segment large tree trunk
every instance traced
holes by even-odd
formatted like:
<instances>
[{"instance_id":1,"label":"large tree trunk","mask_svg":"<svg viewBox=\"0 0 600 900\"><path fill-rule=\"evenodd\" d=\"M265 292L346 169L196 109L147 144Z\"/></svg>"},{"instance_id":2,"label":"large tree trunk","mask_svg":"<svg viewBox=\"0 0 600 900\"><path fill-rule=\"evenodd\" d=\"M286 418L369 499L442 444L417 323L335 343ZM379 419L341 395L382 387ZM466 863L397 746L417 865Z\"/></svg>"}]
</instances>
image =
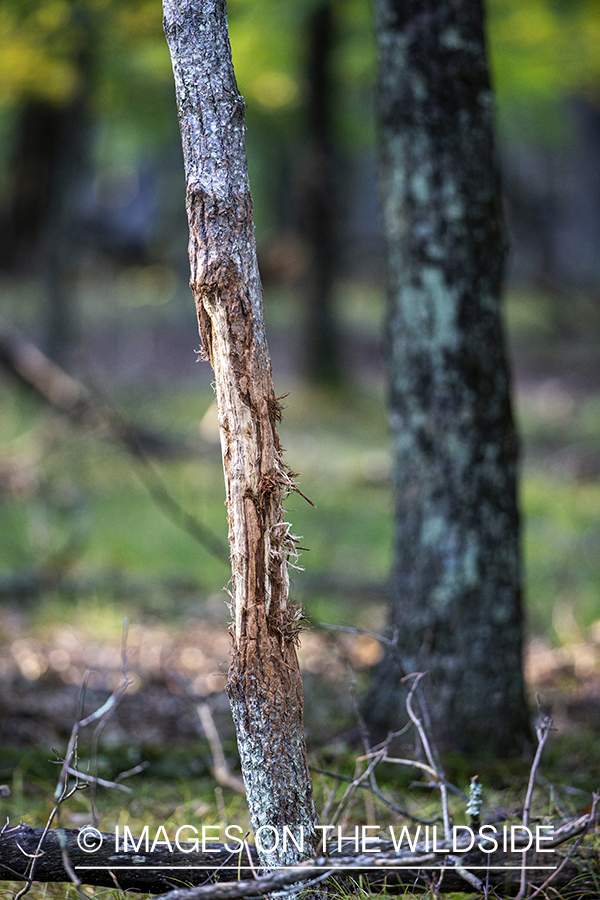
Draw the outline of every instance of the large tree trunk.
<instances>
[{"instance_id":1,"label":"large tree trunk","mask_svg":"<svg viewBox=\"0 0 600 900\"><path fill-rule=\"evenodd\" d=\"M214 370L226 487L232 567L233 655L228 687L253 828L272 826L280 835L285 824L298 836L303 827L305 852L297 851L293 843L261 854L265 865L280 865L308 857L317 849L316 814L304 742L302 685L296 652L299 611L289 600L288 555L294 552L294 541L284 517L282 497L295 487L283 462L277 429L280 410L273 388L270 360L264 330L261 287L257 264L244 138L244 102L238 91L231 61L224 0L164 0L165 30L172 57L185 163L190 240L191 280L204 350ZM271 842L263 831L264 844Z\"/></svg>"},{"instance_id":2,"label":"large tree trunk","mask_svg":"<svg viewBox=\"0 0 600 900\"><path fill-rule=\"evenodd\" d=\"M516 494L518 444L512 417L499 300L503 268L504 247L493 143L493 101L485 58L482 0L377 0L382 209L388 268L387 344L395 467L396 523L391 624L398 629L400 654L407 672L428 670L431 674L428 696L434 732L441 745L467 752L516 752L528 730L521 661L522 623L519 564L519 522ZM403 693L396 661L390 654L378 669L368 706L370 724L383 731L399 720Z\"/></svg>"}]
</instances>

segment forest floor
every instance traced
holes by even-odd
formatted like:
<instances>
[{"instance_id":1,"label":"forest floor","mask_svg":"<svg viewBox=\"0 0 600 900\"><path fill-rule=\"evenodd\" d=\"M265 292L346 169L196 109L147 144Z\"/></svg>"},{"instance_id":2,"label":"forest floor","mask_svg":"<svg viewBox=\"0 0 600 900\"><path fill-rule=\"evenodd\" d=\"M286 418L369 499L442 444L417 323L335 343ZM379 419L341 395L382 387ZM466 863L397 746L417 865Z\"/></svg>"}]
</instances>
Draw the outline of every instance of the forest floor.
<instances>
[{"instance_id":1,"label":"forest floor","mask_svg":"<svg viewBox=\"0 0 600 900\"><path fill-rule=\"evenodd\" d=\"M101 608L90 604L76 611L71 621L32 629L27 617L15 611L0 613L0 744L18 747L23 754L33 748L64 748L75 721L86 670L91 672L85 695L86 714L105 699L121 680L122 658L120 642L97 634L96 618L105 618ZM189 619L177 626L149 620L131 625L127 636L129 689L102 734L101 746L109 749L127 745L155 751L165 746L192 747L204 733L197 711L198 704L208 702L224 741L233 740L233 728L224 691L230 651L230 637L226 624L204 619ZM299 653L305 683L307 735L313 749L351 740L355 725L350 672L364 685L370 667L380 658L380 645L373 637L364 634L331 632L318 626L303 633ZM541 638L531 639L526 647L525 672L531 703L539 694L544 710L552 714L557 733L571 738L578 730L600 732L600 628L596 627L590 639L553 647ZM600 760L596 760L597 777L600 782Z\"/></svg>"},{"instance_id":2,"label":"forest floor","mask_svg":"<svg viewBox=\"0 0 600 900\"><path fill-rule=\"evenodd\" d=\"M86 671L91 669L83 705L87 713L101 704L121 678L123 619L128 618L128 692L101 734L98 749L98 773L109 779L139 763L151 764L138 776L128 821L139 822L142 810L165 816L189 803L222 819L238 803L225 788L227 810L210 774L213 761L197 709L207 703L234 771L238 760L224 687L230 648L225 592L229 567L158 510L147 488L162 484L180 507L191 512L224 542L226 535L222 481L210 373L195 366L189 339L159 326L153 332L106 335L82 351L93 383L103 385L124 417L182 444L182 452L151 457L151 476L106 436L72 425L21 390L5 391L1 408L0 493L0 779L12 792L0 800L0 813L39 826L47 812L56 776L55 755L64 753L78 710ZM600 728L600 383L596 366L599 327L568 325L542 299L513 297L508 308L519 423L524 443L522 494L528 633L524 665L532 708L537 693L557 726L541 766L550 805L566 796L573 812L584 808L600 782L597 736ZM312 550L301 558L306 571L295 573L295 591L311 619L299 650L305 686L307 735L312 759L325 768L337 767L352 776L359 749L351 679L359 697L382 650L369 635L327 631L320 622L384 633L392 532L391 469L378 324L362 303L350 308L343 345L348 378L342 390L312 389L297 379L303 356L287 322L275 319L269 333L278 390L290 391L281 435L292 470L302 472L302 490L316 503L316 510L294 496L288 502L295 531ZM522 760L482 762L477 771L498 789L510 786L506 806L517 808L531 762L532 748L523 748ZM85 794L65 812L65 824L84 824L92 816ZM473 771L454 758L447 769L464 789ZM90 738L82 739L82 759L89 760Z\"/></svg>"}]
</instances>

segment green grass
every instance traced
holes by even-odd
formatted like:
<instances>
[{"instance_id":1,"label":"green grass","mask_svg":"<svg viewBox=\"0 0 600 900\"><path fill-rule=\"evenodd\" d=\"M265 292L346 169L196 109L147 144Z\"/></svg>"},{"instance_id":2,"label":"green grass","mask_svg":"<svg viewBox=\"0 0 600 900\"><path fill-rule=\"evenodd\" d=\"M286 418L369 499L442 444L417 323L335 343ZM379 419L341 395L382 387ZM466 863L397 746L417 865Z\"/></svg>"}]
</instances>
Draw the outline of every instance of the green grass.
<instances>
[{"instance_id":1,"label":"green grass","mask_svg":"<svg viewBox=\"0 0 600 900\"><path fill-rule=\"evenodd\" d=\"M562 479L536 471L524 479L522 495L525 518L525 559L529 622L531 632L549 638L553 643L577 640L587 635L589 627L600 618L600 484Z\"/></svg>"},{"instance_id":2,"label":"green grass","mask_svg":"<svg viewBox=\"0 0 600 900\"><path fill-rule=\"evenodd\" d=\"M229 576L229 568L172 523L154 503L127 454L100 435L72 426L7 380L0 399L0 484L8 487L0 498L0 579L35 571L61 570L74 588L47 588L40 597L12 605L27 619L28 633L43 640L58 624L71 625L80 635L119 645L123 618L160 620L166 632L184 629L189 615L228 618L222 589ZM597 365L598 303L583 297L557 303L556 298L529 292L513 292L505 305L509 339L522 370L547 379L541 390L522 392L517 408L526 451L521 493L524 527L525 593L529 632L555 645L585 639L600 618L600 483L596 460L600 443L600 397L591 389L581 392L576 385ZM383 605L328 590L324 577L352 584L384 582L390 570L393 502L390 480L390 447L383 390L375 384L349 386L345 392L314 391L295 384L283 385L277 391L290 391L281 435L291 469L300 473L300 488L315 504L314 509L296 494L286 499L293 530L310 550L300 558L307 571L294 576L295 588L315 620L348 621L374 629L385 624ZM174 826L195 817L210 825L225 817L246 825L247 814L240 797L216 786L208 774L210 761L204 741L190 749L102 748L99 773L109 778L145 758L151 769L131 780L132 796L100 791L97 797L105 828L127 824L134 830L167 822ZM215 395L200 377L198 385L135 385L115 392L115 403L124 415L164 433L194 437ZM224 541L227 533L221 465L217 448L207 455L154 463L172 496ZM51 808L56 773L49 750L0 749L0 781L12 787L11 797L0 799L0 813L41 827ZM125 304L135 285L121 284L127 291L111 291L109 282L90 286L81 320L91 331L117 325L121 332L139 333L153 315L155 328L175 315L188 317L191 347L197 346L189 292L157 311ZM599 784L597 733L584 728L551 737L541 771L557 783L589 792ZM382 290L340 283L335 304L343 327L377 341L381 326ZM524 795L529 759L478 768L490 804L518 807ZM380 785L424 816L439 806L430 789L408 787L416 773L389 765L381 767ZM267 324L288 332L304 320L297 292L291 289L266 295ZM5 314L29 327L36 324L42 295L34 283L23 283L7 290ZM339 744L322 748L314 764L353 776L355 752ZM66 826L90 812L89 793L75 795L63 812ZM464 790L473 772L463 759L447 759L447 773ZM31 899L76 897L71 886L34 886ZM536 812L550 815L554 788L546 784L536 790ZM315 776L319 809L332 788L338 801L345 787ZM348 823L372 820L373 809L362 794ZM345 710L329 710L326 697L320 713L332 732ZM10 641L10 610L0 607L0 640ZM571 814L583 805L580 794L560 796ZM116 891L86 889L98 897L116 900ZM464 803L452 800L457 821L464 821ZM383 825L390 813L375 807ZM12 895L9 886L2 886L0 898ZM351 897L365 895L359 884Z\"/></svg>"},{"instance_id":3,"label":"green grass","mask_svg":"<svg viewBox=\"0 0 600 900\"><path fill-rule=\"evenodd\" d=\"M61 565L69 579L87 585L103 604L119 600L119 583L131 583L126 602L139 612L189 615L189 605L179 605L172 589L155 591L150 585L195 584L204 597L217 595L229 578L229 568L174 524L155 504L140 478L139 466L123 451L105 438L65 422L20 389L5 390L0 411L0 460L24 473L25 486L3 497L0 521L0 571L4 576ZM294 577L297 591L306 599L309 611L334 621L356 620L361 611L318 585L320 576L367 584L386 581L390 566L392 525L391 459L383 392L375 386L333 393L292 386L280 434L291 470L300 472L300 488L316 505L312 507L296 493L286 499L292 530L310 550L300 558L307 571ZM530 632L554 642L572 638L574 629L584 633L600 616L600 484L595 480L575 475L528 456L522 483L526 592ZM217 449L199 457L152 462L171 495L225 543L227 527L220 457ZM118 400L124 413L167 434L197 435L198 423L214 399L210 389L188 387L161 392L138 390ZM556 437L556 431L569 426L578 441L595 441L599 430L598 401L590 397L562 419L525 402L525 436L528 447Z\"/></svg>"},{"instance_id":4,"label":"green grass","mask_svg":"<svg viewBox=\"0 0 600 900\"><path fill-rule=\"evenodd\" d=\"M134 580L186 580L197 583L206 595L219 591L229 578L228 564L218 560L168 519L152 500L140 477L139 466L119 447L60 420L19 391L0 411L4 456L17 462L27 456L31 457L32 485L26 491L3 498L0 528L0 570L8 573L52 565L54 560L62 556L72 578L97 577L99 593L104 593L102 573L119 572ZM291 469L301 471L300 485L316 506L312 508L300 495L292 494L287 501L294 532L303 536L303 544L311 549L301 560L315 574L330 572L382 580L388 571L390 550L390 493L387 481L388 445L382 399L369 396L321 396L300 391L289 403L282 435ZM152 464L172 496L225 543L227 530L222 471L217 448L205 456ZM175 434L196 429L190 407L204 412L213 397L206 394L201 402L184 390L181 396L152 396L152 414L145 418L147 398L123 404L135 411L137 421L149 422Z\"/></svg>"},{"instance_id":5,"label":"green grass","mask_svg":"<svg viewBox=\"0 0 600 900\"><path fill-rule=\"evenodd\" d=\"M212 778L192 772L190 754L178 755L167 747L145 772L127 781L133 792L129 795L99 788L94 801L100 815L99 828L106 833L127 825L135 836L147 825L152 836L161 825L172 836L181 825L239 825L244 831L250 826L245 803L238 793L216 786ZM3 815L8 815L13 823L21 820L34 827L43 827L54 803L52 793L58 768L48 762L48 755L38 750L19 754L12 748L3 748L0 757L0 780L7 781L12 789L12 797L0 801ZM480 773L486 810L503 807L501 815L509 823L518 823L530 766L521 759L510 765L498 765ZM410 782L419 774L408 768L383 764L378 767L378 784L386 794L416 815L427 818L439 814L439 798L437 792ZM354 824L378 824L384 833L391 824L396 829L406 823L369 794L358 791L345 819L344 834L353 834ZM558 814L576 815L582 802L579 796L575 801L560 788L545 782L535 790L532 808L532 816L556 818ZM61 807L60 825L77 828L89 820L91 808L89 791L80 791ZM335 811L349 785L315 773L313 778L318 809L322 810L327 800L331 811ZM131 749L120 748L103 752L98 761L100 776L112 778L123 768L140 762ZM337 752L324 750L315 763L348 776L355 776L355 753L349 751ZM571 740L569 754L555 755L550 744L541 770L542 776L547 770L546 758L563 770L566 784L574 784L567 771L584 748ZM32 900L72 896L66 886L35 884L30 893ZM450 794L450 808L453 824L467 824L465 800ZM462 771L448 760L447 772L459 787L466 790L471 772ZM346 898L371 895L358 883L355 892L345 888L335 895ZM85 888L88 894L117 900L118 894L101 889ZM198 748L198 756L206 761L207 748L203 741ZM11 886L3 883L0 896L9 898ZM424 897L407 889L400 897ZM83 751L80 768L85 771L87 757Z\"/></svg>"}]
</instances>

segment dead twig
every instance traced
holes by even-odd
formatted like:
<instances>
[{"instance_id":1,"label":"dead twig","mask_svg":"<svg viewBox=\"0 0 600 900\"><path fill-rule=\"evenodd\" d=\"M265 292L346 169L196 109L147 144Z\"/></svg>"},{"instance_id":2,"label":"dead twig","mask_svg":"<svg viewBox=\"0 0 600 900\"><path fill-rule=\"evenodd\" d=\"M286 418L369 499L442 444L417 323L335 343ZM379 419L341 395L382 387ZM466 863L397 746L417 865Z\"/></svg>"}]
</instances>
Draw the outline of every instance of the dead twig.
<instances>
[{"instance_id":1,"label":"dead twig","mask_svg":"<svg viewBox=\"0 0 600 900\"><path fill-rule=\"evenodd\" d=\"M55 409L77 424L83 424L109 436L127 451L140 480L156 504L171 521L187 533L207 551L223 562L229 562L229 548L206 526L184 509L170 493L159 471L150 459L148 434L124 419L107 399L91 391L43 354L41 350L17 331L0 320L0 360L17 379L31 388Z\"/></svg>"},{"instance_id":2,"label":"dead twig","mask_svg":"<svg viewBox=\"0 0 600 900\"><path fill-rule=\"evenodd\" d=\"M225 756L219 734L217 729L208 702L197 703L196 709L204 732L209 744L213 760L213 765L211 771L214 777L219 784L230 788L245 795L245 787L242 779L231 772Z\"/></svg>"},{"instance_id":3,"label":"dead twig","mask_svg":"<svg viewBox=\"0 0 600 900\"><path fill-rule=\"evenodd\" d=\"M523 812L523 828L527 829L529 825L531 804L537 770L539 766L545 745L552 729L553 722L551 717L543 715L536 730L538 744L530 772ZM526 858L524 854L521 876L520 889L515 900L523 900L526 892ZM541 715L539 695L537 698L538 709Z\"/></svg>"},{"instance_id":4,"label":"dead twig","mask_svg":"<svg viewBox=\"0 0 600 900\"><path fill-rule=\"evenodd\" d=\"M75 872L71 864L64 833L62 829L58 829L58 838L61 851L61 856L64 868L76 890L80 900L86 900L86 895L83 890L81 881Z\"/></svg>"},{"instance_id":5,"label":"dead twig","mask_svg":"<svg viewBox=\"0 0 600 900\"><path fill-rule=\"evenodd\" d=\"M572 858L580 845L592 824L596 822L596 809L600 799L600 793L594 793L592 805L586 824L579 836L567 855L556 869L543 884L536 888L529 898L529 900L533 900L537 896L548 888Z\"/></svg>"},{"instance_id":6,"label":"dead twig","mask_svg":"<svg viewBox=\"0 0 600 900\"><path fill-rule=\"evenodd\" d=\"M68 774L76 777L80 780L85 782L94 783L102 787L119 790L123 792L132 793L132 789L121 782L128 778L143 771L151 764L148 762L143 762L136 766L117 775L113 781L107 780L97 776L82 772L79 770L70 766L67 769ZM50 760L51 763L64 765L64 759Z\"/></svg>"},{"instance_id":7,"label":"dead twig","mask_svg":"<svg viewBox=\"0 0 600 900\"><path fill-rule=\"evenodd\" d=\"M417 673L412 675L405 676L404 681L414 676L414 680L406 700L406 706L407 712L417 731L434 777L435 782L440 791L442 806L442 815L444 827L445 839L450 840L451 830L448 803L448 790L444 772L433 751L423 723L413 710L412 699L419 686L420 682L426 673ZM420 704L422 710L424 702L420 696Z\"/></svg>"},{"instance_id":8,"label":"dead twig","mask_svg":"<svg viewBox=\"0 0 600 900\"><path fill-rule=\"evenodd\" d=\"M76 777L83 782L91 783L95 783L102 787L117 789L123 792L132 793L132 789L115 781L111 781L79 771L75 768L68 766L66 770L68 774ZM52 763L64 765L64 760L59 759L57 760L51 760Z\"/></svg>"},{"instance_id":9,"label":"dead twig","mask_svg":"<svg viewBox=\"0 0 600 900\"><path fill-rule=\"evenodd\" d=\"M58 814L63 803L82 787L80 774L77 768L77 757L78 737L81 730L94 722L98 722L96 733L106 723L115 710L131 682L127 676L127 656L126 645L128 621L124 620L123 630L122 680L102 706L87 716L83 717L83 708L85 693L90 672L85 673L80 694L77 722L73 725L65 757L62 761L62 765L54 795L55 803L40 837L36 852L30 856L31 860L25 876L25 886L15 895L15 900L21 900L29 891L33 882L36 862L43 854L42 846L54 820ZM64 841L64 833L59 829L59 839L65 870L81 896L82 900L84 896L81 891L81 883L70 865L67 847ZM69 788L69 776L72 771L75 776L75 784ZM98 781L94 775L91 784ZM71 765L74 759L75 764Z\"/></svg>"},{"instance_id":10,"label":"dead twig","mask_svg":"<svg viewBox=\"0 0 600 900\"><path fill-rule=\"evenodd\" d=\"M371 785L367 783L361 782L357 785L358 788L369 791L390 809L399 815L417 824L428 825L432 825L441 820L438 816L430 819L424 819L414 815L408 810L399 806L389 799L379 789L373 789ZM313 772L333 778L340 781L351 783L355 781L353 778L311 765L309 769Z\"/></svg>"}]
</instances>

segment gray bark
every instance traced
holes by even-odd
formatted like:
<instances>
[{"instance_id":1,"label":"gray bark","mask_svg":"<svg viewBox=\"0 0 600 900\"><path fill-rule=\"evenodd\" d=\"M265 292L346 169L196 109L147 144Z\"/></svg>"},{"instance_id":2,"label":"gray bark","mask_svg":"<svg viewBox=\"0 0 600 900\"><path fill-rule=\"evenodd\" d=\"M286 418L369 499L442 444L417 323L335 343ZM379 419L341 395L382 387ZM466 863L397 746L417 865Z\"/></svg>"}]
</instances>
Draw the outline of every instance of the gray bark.
<instances>
[{"instance_id":1,"label":"gray bark","mask_svg":"<svg viewBox=\"0 0 600 900\"><path fill-rule=\"evenodd\" d=\"M300 611L289 600L288 555L294 552L294 541L284 517L282 497L295 486L283 462L277 429L281 409L275 397L264 327L261 285L257 266L244 137L244 103L235 80L228 38L225 0L164 0L165 30L172 57L185 166L190 239L191 285L196 305L203 348L214 369L226 488L232 568L233 656L227 688L233 714L253 829L272 825L280 835L285 824L296 833L304 828L304 851L296 851L293 844L260 854L264 865L288 864L310 856L317 846L316 814L304 742L302 684L295 647Z\"/></svg>"},{"instance_id":2,"label":"gray bark","mask_svg":"<svg viewBox=\"0 0 600 900\"><path fill-rule=\"evenodd\" d=\"M434 734L442 746L466 752L517 752L529 730L521 663L522 621L520 592L519 523L516 495L518 444L512 416L500 308L504 245L493 143L493 101L486 64L482 0L377 0L382 211L388 270L387 352L395 465L396 521L391 624L399 630L399 650L406 672L429 670L431 677L427 693ZM367 708L372 727L382 731L399 721L403 694L398 666L390 654L378 669Z\"/></svg>"}]
</instances>

